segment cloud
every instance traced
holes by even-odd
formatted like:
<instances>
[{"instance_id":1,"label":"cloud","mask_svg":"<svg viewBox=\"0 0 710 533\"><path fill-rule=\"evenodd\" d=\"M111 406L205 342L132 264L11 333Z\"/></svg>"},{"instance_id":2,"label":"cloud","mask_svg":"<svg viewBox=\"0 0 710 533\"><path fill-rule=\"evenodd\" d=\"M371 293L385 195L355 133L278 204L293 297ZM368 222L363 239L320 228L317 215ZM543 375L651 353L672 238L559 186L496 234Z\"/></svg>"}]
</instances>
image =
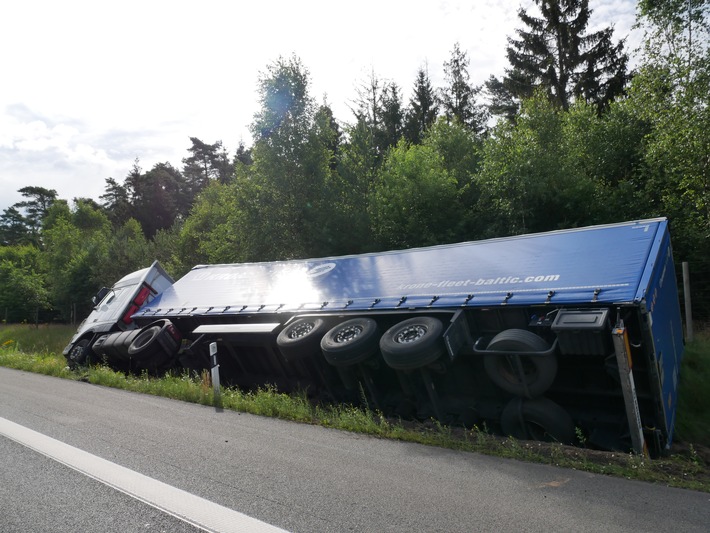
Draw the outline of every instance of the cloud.
<instances>
[{"instance_id":1,"label":"cloud","mask_svg":"<svg viewBox=\"0 0 710 533\"><path fill-rule=\"evenodd\" d=\"M75 120L65 120L37 113L23 104L14 104L6 107L0 115L0 187L3 191L0 208L4 209L22 199L17 190L23 186L40 184L44 187L57 190L62 198L86 197L97 198L103 191L106 178L112 176L121 179L129 170L136 156L150 150L151 145L155 152L164 152L166 146L154 142L161 137L152 131L133 132L109 130L97 135L83 122Z\"/></svg>"}]
</instances>

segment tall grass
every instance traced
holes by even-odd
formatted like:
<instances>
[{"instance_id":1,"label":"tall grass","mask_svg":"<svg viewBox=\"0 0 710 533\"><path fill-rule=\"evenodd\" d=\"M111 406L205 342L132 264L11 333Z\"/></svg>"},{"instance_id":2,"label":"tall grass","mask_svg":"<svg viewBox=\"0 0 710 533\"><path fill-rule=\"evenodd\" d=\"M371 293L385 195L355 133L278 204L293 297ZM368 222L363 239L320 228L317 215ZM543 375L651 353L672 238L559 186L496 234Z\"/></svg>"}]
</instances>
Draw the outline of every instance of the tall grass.
<instances>
[{"instance_id":1,"label":"tall grass","mask_svg":"<svg viewBox=\"0 0 710 533\"><path fill-rule=\"evenodd\" d=\"M0 366L4 366L48 375L68 378L74 375L66 366L66 360L60 355L70 338L75 328L71 326L24 325L0 325Z\"/></svg>"},{"instance_id":2,"label":"tall grass","mask_svg":"<svg viewBox=\"0 0 710 533\"><path fill-rule=\"evenodd\" d=\"M692 343L687 343L681 369L679 384L679 396L677 410L676 438L684 442L701 444L710 448L710 330L705 330L696 336Z\"/></svg>"},{"instance_id":3,"label":"tall grass","mask_svg":"<svg viewBox=\"0 0 710 533\"><path fill-rule=\"evenodd\" d=\"M0 348L11 348L28 353L48 353L61 354L76 330L76 326L51 324L42 324L38 326L25 324L16 324L10 325L0 324Z\"/></svg>"}]
</instances>

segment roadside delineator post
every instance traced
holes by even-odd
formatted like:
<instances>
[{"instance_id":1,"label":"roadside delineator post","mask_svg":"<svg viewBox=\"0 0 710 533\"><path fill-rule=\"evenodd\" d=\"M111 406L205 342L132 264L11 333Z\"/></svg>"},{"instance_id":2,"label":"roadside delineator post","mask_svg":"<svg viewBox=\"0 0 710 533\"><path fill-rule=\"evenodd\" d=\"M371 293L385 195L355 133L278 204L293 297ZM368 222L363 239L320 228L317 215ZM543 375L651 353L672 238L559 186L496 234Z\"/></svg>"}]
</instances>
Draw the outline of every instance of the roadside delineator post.
<instances>
[{"instance_id":1,"label":"roadside delineator post","mask_svg":"<svg viewBox=\"0 0 710 533\"><path fill-rule=\"evenodd\" d=\"M219 370L219 366L217 356L217 342L212 342L209 346L210 359L211 363L211 378L213 386L213 399L215 407L222 407Z\"/></svg>"}]
</instances>

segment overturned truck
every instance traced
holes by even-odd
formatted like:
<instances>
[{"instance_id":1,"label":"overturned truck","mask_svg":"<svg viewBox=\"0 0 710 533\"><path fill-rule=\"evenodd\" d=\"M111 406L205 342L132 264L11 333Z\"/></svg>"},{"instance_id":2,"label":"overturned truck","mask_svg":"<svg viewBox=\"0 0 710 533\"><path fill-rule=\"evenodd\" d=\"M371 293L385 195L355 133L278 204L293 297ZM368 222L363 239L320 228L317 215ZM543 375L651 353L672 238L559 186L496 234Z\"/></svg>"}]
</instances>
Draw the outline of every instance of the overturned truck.
<instances>
[{"instance_id":1,"label":"overturned truck","mask_svg":"<svg viewBox=\"0 0 710 533\"><path fill-rule=\"evenodd\" d=\"M445 424L485 427L493 432L518 438L576 443L600 449L660 455L672 445L683 338L674 266L667 220L662 218L415 249L306 260L197 266L175 283L158 263L129 275L96 296L94 311L82 324L64 352L71 364L101 360L119 370L158 373L177 367L197 370L211 367L209 345L217 342L221 382L247 389L271 385L284 392L304 390L321 401L364 403L388 415L411 419L436 419Z\"/></svg>"}]
</instances>

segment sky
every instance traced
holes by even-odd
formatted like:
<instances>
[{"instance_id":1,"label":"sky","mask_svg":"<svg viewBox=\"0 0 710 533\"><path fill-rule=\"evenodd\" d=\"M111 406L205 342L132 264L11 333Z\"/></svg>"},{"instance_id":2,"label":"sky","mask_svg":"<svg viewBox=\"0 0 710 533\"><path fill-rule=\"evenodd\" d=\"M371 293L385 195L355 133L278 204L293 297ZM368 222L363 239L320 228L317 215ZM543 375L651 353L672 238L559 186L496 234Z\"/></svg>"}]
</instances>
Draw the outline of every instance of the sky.
<instances>
[{"instance_id":1,"label":"sky","mask_svg":"<svg viewBox=\"0 0 710 533\"><path fill-rule=\"evenodd\" d=\"M0 211L23 199L17 190L28 185L57 190L59 198L89 197L98 201L110 176L122 184L137 159L144 172L163 161L181 169L193 136L209 144L220 141L232 156L240 142L251 145L248 127L258 109L257 80L277 58L297 56L310 73L310 91L319 103L326 99L340 123L352 122L351 106L357 97L357 88L374 74L378 79L398 83L407 104L419 69L425 67L435 88L445 85L443 67L456 43L468 54L471 83L482 84L491 74L501 77L507 65L505 50L507 39L522 25L516 14L520 6L535 13L532 0L360 0L353 2L314 0L256 0L248 3L228 0L124 0L116 3L91 0L23 0L3 3L0 9ZM635 0L589 0L593 13L588 32L614 24L616 39L628 38L627 49L638 45L639 37L631 30L635 20Z\"/></svg>"}]
</instances>

